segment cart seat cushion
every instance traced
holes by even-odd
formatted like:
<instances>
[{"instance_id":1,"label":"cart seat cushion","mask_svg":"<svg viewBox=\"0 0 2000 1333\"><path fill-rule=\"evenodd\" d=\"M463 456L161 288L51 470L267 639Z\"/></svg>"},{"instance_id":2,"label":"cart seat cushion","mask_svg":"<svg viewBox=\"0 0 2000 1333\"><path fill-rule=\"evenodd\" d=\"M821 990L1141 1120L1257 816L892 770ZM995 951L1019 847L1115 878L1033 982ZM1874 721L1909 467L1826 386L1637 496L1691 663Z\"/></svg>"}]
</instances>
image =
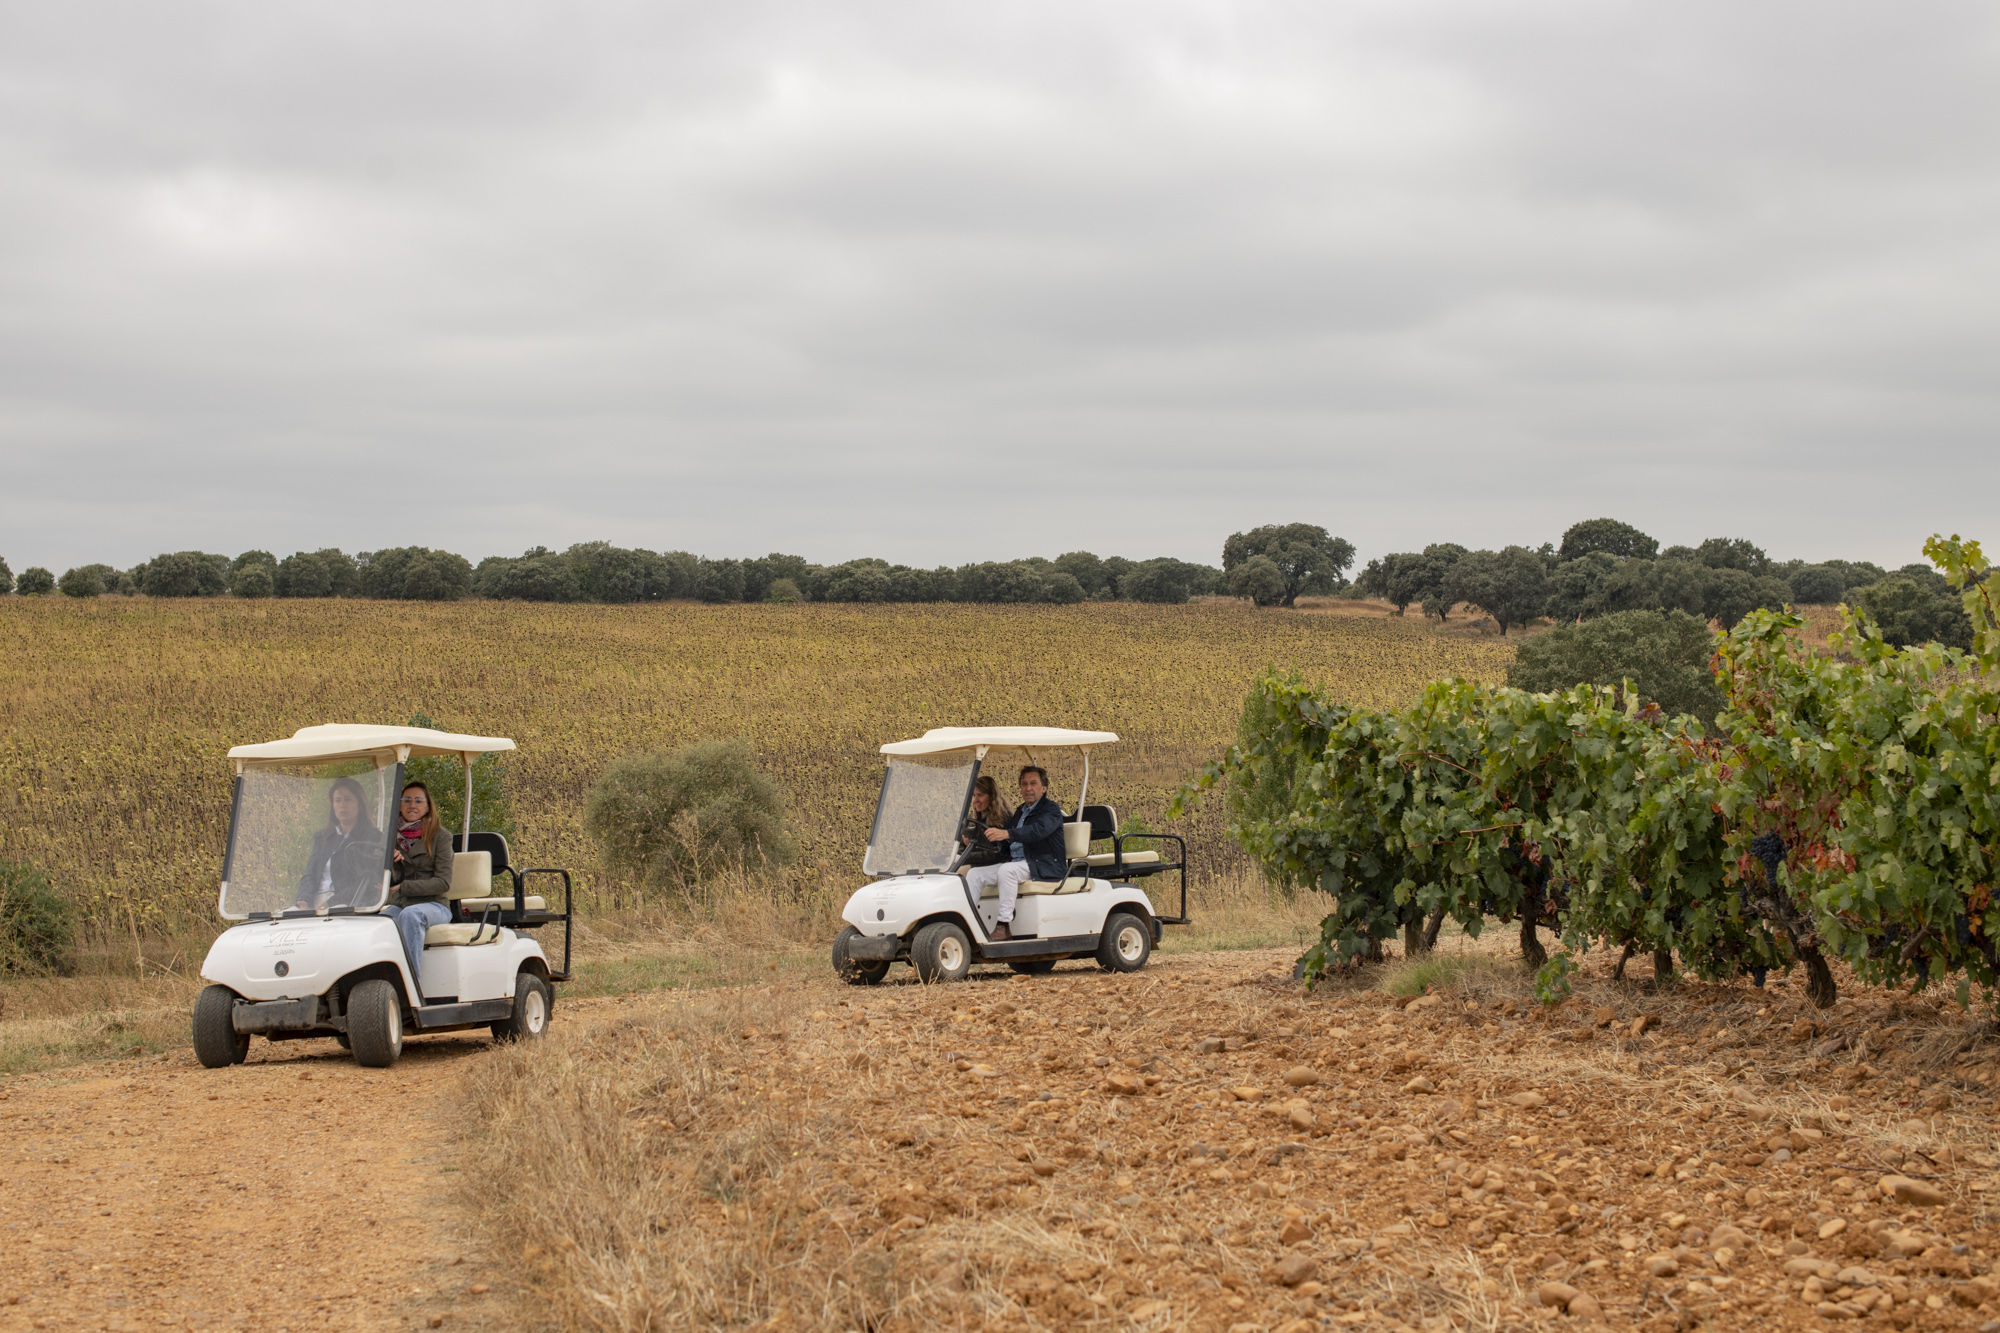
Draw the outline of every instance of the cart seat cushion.
<instances>
[{"instance_id":1,"label":"cart seat cushion","mask_svg":"<svg viewBox=\"0 0 2000 1333\"><path fill-rule=\"evenodd\" d=\"M467 898L458 900L463 907L475 914L489 908L504 910L514 910L516 901L512 895L487 897ZM546 900L540 895L526 895L524 902L526 911L546 911Z\"/></svg>"},{"instance_id":2,"label":"cart seat cushion","mask_svg":"<svg viewBox=\"0 0 2000 1333\"><path fill-rule=\"evenodd\" d=\"M482 927L479 923L454 923L430 926L425 933L425 947L497 944L503 933L490 923Z\"/></svg>"},{"instance_id":3,"label":"cart seat cushion","mask_svg":"<svg viewBox=\"0 0 2000 1333\"><path fill-rule=\"evenodd\" d=\"M491 854L487 851L458 852L451 857L451 883L447 897L451 900L459 901L476 896L491 895L493 875Z\"/></svg>"},{"instance_id":4,"label":"cart seat cushion","mask_svg":"<svg viewBox=\"0 0 2000 1333\"><path fill-rule=\"evenodd\" d=\"M1158 864L1162 860L1159 851L1128 851L1123 854L1123 864L1128 866ZM1118 863L1118 855L1114 852L1092 853L1087 859L1088 864L1094 867L1111 866Z\"/></svg>"},{"instance_id":5,"label":"cart seat cushion","mask_svg":"<svg viewBox=\"0 0 2000 1333\"><path fill-rule=\"evenodd\" d=\"M1023 885L1021 890L1022 894L1036 893L1047 894L1064 894L1086 892L1097 882L1086 876L1076 875L1057 882L1045 882L1031 881Z\"/></svg>"}]
</instances>

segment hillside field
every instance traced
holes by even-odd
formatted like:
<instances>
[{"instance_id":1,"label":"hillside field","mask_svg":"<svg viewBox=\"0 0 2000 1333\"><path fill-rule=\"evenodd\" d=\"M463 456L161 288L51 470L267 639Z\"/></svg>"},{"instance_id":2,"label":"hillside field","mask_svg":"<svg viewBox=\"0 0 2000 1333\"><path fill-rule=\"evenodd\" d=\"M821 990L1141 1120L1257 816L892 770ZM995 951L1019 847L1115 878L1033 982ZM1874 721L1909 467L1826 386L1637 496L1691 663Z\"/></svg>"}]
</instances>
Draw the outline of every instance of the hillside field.
<instances>
[{"instance_id":1,"label":"hillside field","mask_svg":"<svg viewBox=\"0 0 2000 1333\"><path fill-rule=\"evenodd\" d=\"M0 857L39 865L106 936L143 926L182 932L212 920L230 793L229 745L285 737L301 726L332 721L402 723L421 711L445 729L515 738L505 777L526 863L573 867L591 906L631 907L631 889L604 878L580 824L584 793L611 758L710 739L743 736L786 789L802 855L786 876L792 893L844 892L856 879L879 778L878 745L940 725L1032 724L1113 729L1123 740L1094 763L1092 796L1160 826L1170 791L1230 741L1249 680L1265 665L1295 666L1357 703L1396 705L1442 674L1500 679L1514 649L1498 638L1442 632L1353 604L1289 612L1218 601L1177 606L566 605L105 598L0 600ZM1217 873L1231 862L1212 818L1187 832L1198 873ZM1074 801L1077 777L1066 754L1050 762L1057 796Z\"/></svg>"}]
</instances>

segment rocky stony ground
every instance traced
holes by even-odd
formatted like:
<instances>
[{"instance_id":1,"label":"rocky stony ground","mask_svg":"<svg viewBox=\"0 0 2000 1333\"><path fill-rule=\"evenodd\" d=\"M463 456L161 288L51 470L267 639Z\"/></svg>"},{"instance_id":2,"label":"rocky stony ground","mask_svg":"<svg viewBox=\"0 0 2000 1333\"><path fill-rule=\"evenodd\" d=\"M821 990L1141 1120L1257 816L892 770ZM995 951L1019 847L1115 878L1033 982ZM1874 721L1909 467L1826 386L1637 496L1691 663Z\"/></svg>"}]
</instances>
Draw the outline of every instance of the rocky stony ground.
<instances>
[{"instance_id":1,"label":"rocky stony ground","mask_svg":"<svg viewBox=\"0 0 2000 1333\"><path fill-rule=\"evenodd\" d=\"M1553 1009L1532 1003L1511 966L1474 966L1413 999L1355 980L1314 995L1289 978L1289 952L1160 957L1139 976L1111 976L1079 963L1033 979L996 971L955 987L774 985L732 999L623 1001L572 1018L578 1076L622 1079L617 1102L643 1173L666 1183L648 1198L660 1251L590 1259L601 1327L1057 1327L1096 1322L1152 1329L1503 1328L1594 1322L1617 1328L1809 1328L1855 1320L1900 1328L1978 1328L2000 1319L1996 1163L1988 1027L1904 997L1868 996L1809 1012L1798 986L1651 986L1587 975L1577 997ZM541 1292L558 1309L574 1283L560 1263L543 1271ZM564 1224L579 1238L616 1229L581 1215Z\"/></svg>"}]
</instances>

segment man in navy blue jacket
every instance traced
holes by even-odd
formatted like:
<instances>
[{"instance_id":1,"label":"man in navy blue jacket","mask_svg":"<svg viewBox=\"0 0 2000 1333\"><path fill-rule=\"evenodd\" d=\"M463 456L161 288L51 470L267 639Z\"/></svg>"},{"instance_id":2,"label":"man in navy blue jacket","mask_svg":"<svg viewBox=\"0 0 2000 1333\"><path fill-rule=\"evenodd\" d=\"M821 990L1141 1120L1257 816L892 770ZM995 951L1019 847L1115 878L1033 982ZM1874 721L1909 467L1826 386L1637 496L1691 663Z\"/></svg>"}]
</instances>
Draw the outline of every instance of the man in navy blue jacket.
<instances>
[{"instance_id":1,"label":"man in navy blue jacket","mask_svg":"<svg viewBox=\"0 0 2000 1333\"><path fill-rule=\"evenodd\" d=\"M1047 796L1047 775L1041 767L1029 764L1019 774L1020 806L1007 827L986 830L988 841L1009 843L1010 863L992 867L976 867L967 875L976 892L983 886L971 878L985 872L997 883L999 898L993 939L999 941L1011 938L1010 926L1020 883L1030 879L1046 881L1061 880L1068 868L1062 828L1067 819L1058 804Z\"/></svg>"}]
</instances>

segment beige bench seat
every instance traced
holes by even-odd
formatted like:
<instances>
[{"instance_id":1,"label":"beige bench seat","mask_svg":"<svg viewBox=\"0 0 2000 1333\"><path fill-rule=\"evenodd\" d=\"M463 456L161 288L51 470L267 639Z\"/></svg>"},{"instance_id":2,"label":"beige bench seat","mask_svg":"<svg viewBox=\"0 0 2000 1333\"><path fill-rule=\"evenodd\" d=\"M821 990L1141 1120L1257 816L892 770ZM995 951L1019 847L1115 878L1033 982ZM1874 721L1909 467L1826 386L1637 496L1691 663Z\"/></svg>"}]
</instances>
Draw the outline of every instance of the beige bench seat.
<instances>
[{"instance_id":1,"label":"beige bench seat","mask_svg":"<svg viewBox=\"0 0 2000 1333\"><path fill-rule=\"evenodd\" d=\"M1146 850L1124 852L1122 864L1129 866L1134 865L1157 864L1162 861L1159 851ZM1111 866L1120 862L1116 852L1091 853L1087 858L1087 863L1094 867Z\"/></svg>"},{"instance_id":2,"label":"beige bench seat","mask_svg":"<svg viewBox=\"0 0 2000 1333\"><path fill-rule=\"evenodd\" d=\"M514 910L516 900L512 895L468 898L457 900L469 911L476 913L492 908L503 910ZM539 895L527 895L524 900L526 911L546 911L545 899Z\"/></svg>"},{"instance_id":3,"label":"beige bench seat","mask_svg":"<svg viewBox=\"0 0 2000 1333\"><path fill-rule=\"evenodd\" d=\"M445 946L485 945L497 943L501 937L501 931L491 923L482 927L479 923L448 923L428 927L425 934L426 947Z\"/></svg>"}]
</instances>

